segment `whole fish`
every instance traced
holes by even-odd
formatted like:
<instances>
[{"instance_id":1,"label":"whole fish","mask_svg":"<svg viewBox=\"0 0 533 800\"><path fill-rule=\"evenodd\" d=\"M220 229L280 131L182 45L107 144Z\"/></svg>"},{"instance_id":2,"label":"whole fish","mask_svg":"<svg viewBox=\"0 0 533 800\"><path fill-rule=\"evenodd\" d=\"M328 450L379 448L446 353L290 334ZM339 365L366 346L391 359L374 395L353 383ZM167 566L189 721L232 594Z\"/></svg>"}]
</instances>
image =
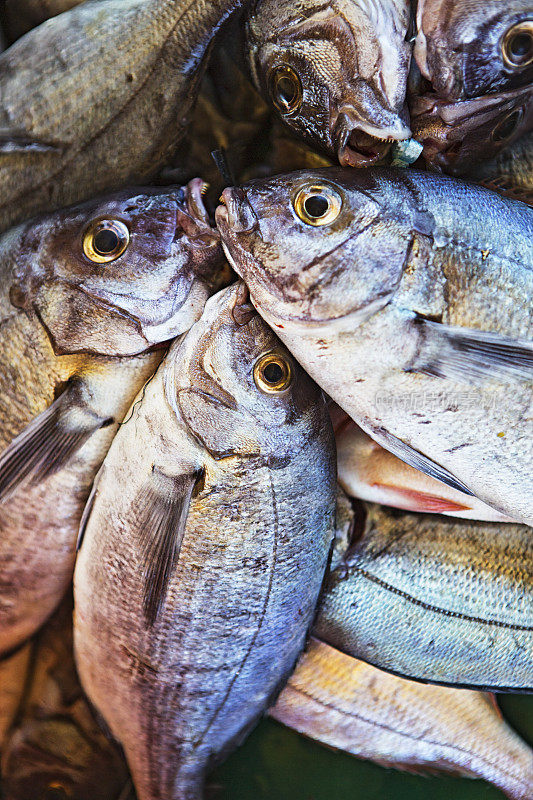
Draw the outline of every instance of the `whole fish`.
<instances>
[{"instance_id":1,"label":"whole fish","mask_svg":"<svg viewBox=\"0 0 533 800\"><path fill-rule=\"evenodd\" d=\"M530 800L533 781L533 751L505 723L490 697L479 692L418 684L383 672L361 661L346 655L313 637L302 655L293 674L269 713L273 718L303 734L324 744L385 766L422 774L437 771L466 777L481 778L497 786L512 800Z\"/></svg>"},{"instance_id":2,"label":"whole fish","mask_svg":"<svg viewBox=\"0 0 533 800\"><path fill-rule=\"evenodd\" d=\"M342 165L364 166L374 163L386 154L393 140L407 139L410 135L405 99L411 47L406 40L410 23L410 6L406 0L332 0L326 4L313 0L304 4L286 0L257 0L250 10L247 23L247 45L252 76L256 85L277 109L285 122L294 132L337 157Z\"/></svg>"},{"instance_id":3,"label":"whole fish","mask_svg":"<svg viewBox=\"0 0 533 800\"><path fill-rule=\"evenodd\" d=\"M526 205L451 178L412 170L372 169L361 171L334 168L281 175L224 191L216 216L224 247L236 271L247 282L254 305L312 377L377 442L408 463L460 491L473 494L498 511L521 522L533 521L533 439L530 413L532 362L530 299L533 291L533 210Z\"/></svg>"},{"instance_id":4,"label":"whole fish","mask_svg":"<svg viewBox=\"0 0 533 800\"><path fill-rule=\"evenodd\" d=\"M448 516L489 521L514 521L484 503L474 496L461 492L407 464L379 445L337 407L333 412L330 406L336 441L338 479L344 490L352 497L415 512L444 514Z\"/></svg>"},{"instance_id":5,"label":"whole fish","mask_svg":"<svg viewBox=\"0 0 533 800\"><path fill-rule=\"evenodd\" d=\"M117 800L128 781L127 767L117 748L102 732L90 709L77 678L72 647L72 602L68 597L37 637L32 658L33 667L24 701L16 723L8 738L1 760L3 800L67 799L84 800Z\"/></svg>"},{"instance_id":6,"label":"whole fish","mask_svg":"<svg viewBox=\"0 0 533 800\"><path fill-rule=\"evenodd\" d=\"M314 630L316 636L342 651L393 673L418 680L498 691L533 691L533 539L528 527L509 523L503 533L499 524L444 519L434 515L417 515L368 505L364 534L348 551L343 561L331 572L325 585Z\"/></svg>"},{"instance_id":7,"label":"whole fish","mask_svg":"<svg viewBox=\"0 0 533 800\"><path fill-rule=\"evenodd\" d=\"M437 95L448 99L473 98L493 92L500 92L533 82L533 8L528 0L488 0L482 4L461 0L417 0L417 33L414 49L414 57L424 77L430 81Z\"/></svg>"},{"instance_id":8,"label":"whole fish","mask_svg":"<svg viewBox=\"0 0 533 800\"><path fill-rule=\"evenodd\" d=\"M3 749L7 735L21 702L26 684L27 674L32 647L30 643L26 643L12 654L0 660L0 754Z\"/></svg>"},{"instance_id":9,"label":"whole fish","mask_svg":"<svg viewBox=\"0 0 533 800\"><path fill-rule=\"evenodd\" d=\"M63 210L11 230L0 237L0 564L0 653L15 647L38 628L58 604L72 576L79 519L93 479L132 400L158 364L162 355L153 348L188 329L201 313L214 284L222 253L217 233L209 227L201 197L202 182L196 179L185 188L132 190Z\"/></svg>"},{"instance_id":10,"label":"whole fish","mask_svg":"<svg viewBox=\"0 0 533 800\"><path fill-rule=\"evenodd\" d=\"M46 20L80 4L83 0L5 0L4 7L4 12L6 20L6 28L12 41L18 38L28 31L36 27Z\"/></svg>"},{"instance_id":11,"label":"whole fish","mask_svg":"<svg viewBox=\"0 0 533 800\"><path fill-rule=\"evenodd\" d=\"M124 748L139 800L190 800L201 797L206 771L242 741L291 672L313 617L333 534L336 489L333 434L323 395L250 306L244 287L239 282L209 300L200 320L169 352L127 424L117 434L88 503L82 544L75 570L75 654L83 687Z\"/></svg>"},{"instance_id":12,"label":"whole fish","mask_svg":"<svg viewBox=\"0 0 533 800\"><path fill-rule=\"evenodd\" d=\"M222 22L237 5L239 0L103 0L83 3L46 22L16 42L0 58L0 230L42 211L47 211L132 183L146 183L170 158L173 151L185 133L211 43Z\"/></svg>"},{"instance_id":13,"label":"whole fish","mask_svg":"<svg viewBox=\"0 0 533 800\"><path fill-rule=\"evenodd\" d=\"M533 133L529 133L516 141L511 147L505 149L494 159L471 169L468 177L494 190L527 203L533 206Z\"/></svg>"},{"instance_id":14,"label":"whole fish","mask_svg":"<svg viewBox=\"0 0 533 800\"><path fill-rule=\"evenodd\" d=\"M485 160L495 158L500 152L505 153L508 147L533 129L533 87L528 86L500 94L489 95L470 100L452 101L436 98L433 94L418 96L411 99L410 106L413 135L423 146L423 157L428 164L455 175L471 172L472 167Z\"/></svg>"}]
</instances>

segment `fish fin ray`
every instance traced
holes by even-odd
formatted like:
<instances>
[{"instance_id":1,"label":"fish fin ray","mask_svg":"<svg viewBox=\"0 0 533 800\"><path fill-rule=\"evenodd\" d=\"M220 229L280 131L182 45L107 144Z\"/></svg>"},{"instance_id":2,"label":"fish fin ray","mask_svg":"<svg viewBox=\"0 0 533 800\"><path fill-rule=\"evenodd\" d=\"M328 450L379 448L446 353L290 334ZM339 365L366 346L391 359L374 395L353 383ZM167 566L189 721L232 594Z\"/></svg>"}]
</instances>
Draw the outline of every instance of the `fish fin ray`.
<instances>
[{"instance_id":1,"label":"fish fin ray","mask_svg":"<svg viewBox=\"0 0 533 800\"><path fill-rule=\"evenodd\" d=\"M474 496L473 492L457 478L445 468L432 460L427 456L413 448L408 444L383 429L375 430L369 433L379 441L383 441L383 446L403 461L433 478L435 478L450 487L470 496Z\"/></svg>"},{"instance_id":2,"label":"fish fin ray","mask_svg":"<svg viewBox=\"0 0 533 800\"><path fill-rule=\"evenodd\" d=\"M154 467L152 473L153 481L142 488L135 503L138 510L136 523L139 528L139 537L142 561L144 565L143 612L149 626L153 626L164 602L169 582L178 559L185 530L192 494L198 478L198 472L193 472L171 478L163 475Z\"/></svg>"},{"instance_id":3,"label":"fish fin ray","mask_svg":"<svg viewBox=\"0 0 533 800\"><path fill-rule=\"evenodd\" d=\"M497 333L449 326L419 317L414 321L420 333L420 342L416 356L405 370L409 372L420 372L437 377L454 379L471 383L481 380L494 379L502 381L533 380L533 342L501 336Z\"/></svg>"},{"instance_id":4,"label":"fish fin ray","mask_svg":"<svg viewBox=\"0 0 533 800\"><path fill-rule=\"evenodd\" d=\"M38 484L62 468L72 456L96 430L111 423L112 419L99 417L87 407L81 396L77 382L73 380L67 388L51 405L32 420L29 424L7 447L0 456L0 503L27 480L33 484ZM72 411L84 411L75 425L70 416Z\"/></svg>"}]
</instances>

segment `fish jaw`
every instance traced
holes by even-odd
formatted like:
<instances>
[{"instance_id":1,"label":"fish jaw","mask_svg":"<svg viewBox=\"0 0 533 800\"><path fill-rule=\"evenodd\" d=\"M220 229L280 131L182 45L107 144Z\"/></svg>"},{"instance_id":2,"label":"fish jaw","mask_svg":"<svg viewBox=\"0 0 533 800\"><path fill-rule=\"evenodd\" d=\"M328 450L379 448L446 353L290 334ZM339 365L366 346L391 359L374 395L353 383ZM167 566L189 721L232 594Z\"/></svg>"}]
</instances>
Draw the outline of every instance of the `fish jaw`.
<instances>
[{"instance_id":1,"label":"fish jaw","mask_svg":"<svg viewBox=\"0 0 533 800\"><path fill-rule=\"evenodd\" d=\"M341 108L332 125L332 137L337 157L341 166L362 167L370 166L383 160L387 154L393 142L408 139L411 134L410 128L403 119L401 115L384 109L376 101L372 110L368 107L361 109L351 105L346 105Z\"/></svg>"},{"instance_id":2,"label":"fish jaw","mask_svg":"<svg viewBox=\"0 0 533 800\"><path fill-rule=\"evenodd\" d=\"M489 95L470 100L449 101L438 98L431 94L414 98L411 104L411 116L413 135L424 147L423 156L428 163L453 174L462 174L474 163L495 157L503 148L512 143L533 128L533 90L529 87L499 95ZM511 127L508 135L500 139L498 133L507 122Z\"/></svg>"}]
</instances>

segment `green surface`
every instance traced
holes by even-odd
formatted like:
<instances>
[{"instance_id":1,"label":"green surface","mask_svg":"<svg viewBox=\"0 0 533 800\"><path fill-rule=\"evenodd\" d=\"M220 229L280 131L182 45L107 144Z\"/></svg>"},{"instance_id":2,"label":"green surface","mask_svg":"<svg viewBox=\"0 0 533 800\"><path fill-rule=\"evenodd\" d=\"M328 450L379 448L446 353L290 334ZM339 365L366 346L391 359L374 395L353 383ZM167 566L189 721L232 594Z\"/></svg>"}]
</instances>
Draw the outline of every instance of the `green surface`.
<instances>
[{"instance_id":1,"label":"green surface","mask_svg":"<svg viewBox=\"0 0 533 800\"><path fill-rule=\"evenodd\" d=\"M211 776L208 796L220 800L359 800L450 800L500 800L505 795L483 781L448 777L421 777L382 768L369 762L359 760L349 755L333 751L306 739L268 718L262 722L238 751L234 754ZM498 699L505 716L514 729L533 745L533 695L500 695Z\"/></svg>"}]
</instances>

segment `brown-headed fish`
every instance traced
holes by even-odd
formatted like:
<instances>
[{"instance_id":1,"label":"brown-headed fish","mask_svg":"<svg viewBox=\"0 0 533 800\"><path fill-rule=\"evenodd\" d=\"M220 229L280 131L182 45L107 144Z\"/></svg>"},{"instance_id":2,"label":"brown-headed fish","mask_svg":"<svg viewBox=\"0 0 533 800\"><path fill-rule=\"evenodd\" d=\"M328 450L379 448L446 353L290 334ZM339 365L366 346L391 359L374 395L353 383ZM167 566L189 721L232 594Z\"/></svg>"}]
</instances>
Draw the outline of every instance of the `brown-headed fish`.
<instances>
[{"instance_id":1,"label":"brown-headed fish","mask_svg":"<svg viewBox=\"0 0 533 800\"><path fill-rule=\"evenodd\" d=\"M405 103L407 75L410 61L410 46L407 41L410 19L410 5L404 0L334 0L325 4L316 0L304 4L286 0L257 0L250 10L247 25L247 40L252 76L257 86L278 110L283 120L295 133L339 159L342 165L366 166L379 160L387 153L392 140L409 139L410 131Z\"/></svg>"},{"instance_id":2,"label":"brown-headed fish","mask_svg":"<svg viewBox=\"0 0 533 800\"><path fill-rule=\"evenodd\" d=\"M533 129L533 87L529 86L507 92L459 101L439 99L432 94L411 97L410 101L411 121L414 136L423 147L423 156L427 163L451 174L469 173L474 165L485 160L492 159Z\"/></svg>"},{"instance_id":3,"label":"brown-headed fish","mask_svg":"<svg viewBox=\"0 0 533 800\"><path fill-rule=\"evenodd\" d=\"M289 681L269 713L281 723L323 744L385 766L421 774L432 774L436 771L486 780L496 786L513 800L530 800L533 781L533 751L503 720L490 696L479 692L425 685L388 674L312 638Z\"/></svg>"},{"instance_id":4,"label":"brown-headed fish","mask_svg":"<svg viewBox=\"0 0 533 800\"><path fill-rule=\"evenodd\" d=\"M424 77L431 82L437 96L448 99L475 98L495 92L501 92L529 84L533 81L533 9L530 0L490 0L480 3L469 0L417 0L417 35L414 48L414 57Z\"/></svg>"},{"instance_id":5,"label":"brown-headed fish","mask_svg":"<svg viewBox=\"0 0 533 800\"><path fill-rule=\"evenodd\" d=\"M132 190L72 207L14 228L0 237L0 563L0 653L15 647L40 626L58 603L72 576L78 523L92 480L116 431L137 392L154 371L162 356L154 348L187 330L201 314L222 260L218 237L207 222L201 196L202 182L197 178L185 188Z\"/></svg>"},{"instance_id":6,"label":"brown-headed fish","mask_svg":"<svg viewBox=\"0 0 533 800\"><path fill-rule=\"evenodd\" d=\"M15 40L28 31L36 27L46 20L80 4L83 0L5 0L5 27L11 41Z\"/></svg>"}]
</instances>

